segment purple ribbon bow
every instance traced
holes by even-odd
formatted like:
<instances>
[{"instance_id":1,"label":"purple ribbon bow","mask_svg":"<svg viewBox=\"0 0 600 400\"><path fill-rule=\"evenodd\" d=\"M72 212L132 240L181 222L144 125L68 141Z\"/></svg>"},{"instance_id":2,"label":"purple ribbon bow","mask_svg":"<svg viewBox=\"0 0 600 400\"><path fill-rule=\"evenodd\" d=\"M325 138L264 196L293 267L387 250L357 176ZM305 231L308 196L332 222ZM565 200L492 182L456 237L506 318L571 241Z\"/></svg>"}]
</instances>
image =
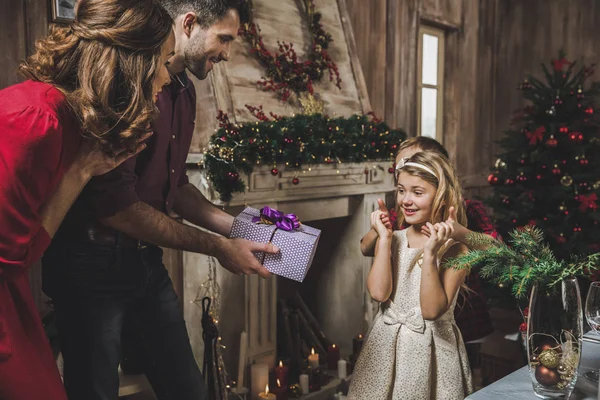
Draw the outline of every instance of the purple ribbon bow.
<instances>
[{"instance_id":1,"label":"purple ribbon bow","mask_svg":"<svg viewBox=\"0 0 600 400\"><path fill-rule=\"evenodd\" d=\"M300 222L295 214L283 214L282 212L272 208L268 206L266 206L261 209L260 213L260 217L253 217L252 222L256 223L275 224L277 228L287 231L291 231L300 228Z\"/></svg>"}]
</instances>

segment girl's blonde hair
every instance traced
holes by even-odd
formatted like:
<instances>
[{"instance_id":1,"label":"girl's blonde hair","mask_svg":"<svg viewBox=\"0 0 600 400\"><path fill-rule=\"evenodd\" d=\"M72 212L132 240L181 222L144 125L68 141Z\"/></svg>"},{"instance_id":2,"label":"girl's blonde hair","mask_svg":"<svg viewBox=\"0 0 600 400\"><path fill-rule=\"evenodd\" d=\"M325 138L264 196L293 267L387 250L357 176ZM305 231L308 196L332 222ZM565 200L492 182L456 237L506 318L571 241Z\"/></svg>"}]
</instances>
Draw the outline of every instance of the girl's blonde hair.
<instances>
[{"instance_id":1,"label":"girl's blonde hair","mask_svg":"<svg viewBox=\"0 0 600 400\"><path fill-rule=\"evenodd\" d=\"M455 170L452 165L446 157L436 152L430 151L417 152L405 162L421 165L425 168L420 168L413 165L406 165L400 169L399 173L406 173L410 175L419 177L434 186L436 190L432 206L432 214L429 222L433 224L445 221L449 218L449 210L451 206L456 208L457 222L466 227L467 220L462 193L461 185ZM400 205L396 203L396 209L398 217L398 226L402 226L405 222L403 214L400 209ZM435 176L426 170L425 167L435 173Z\"/></svg>"},{"instance_id":2,"label":"girl's blonde hair","mask_svg":"<svg viewBox=\"0 0 600 400\"><path fill-rule=\"evenodd\" d=\"M160 68L161 48L173 30L173 20L157 0L78 0L76 19L68 26L53 25L47 37L36 42L36 52L20 65L20 72L24 77L54 85L65 94L80 122L83 135L97 140L108 153L123 148L134 150L140 137L150 130L150 124L158 113L154 100L153 85Z\"/></svg>"}]
</instances>

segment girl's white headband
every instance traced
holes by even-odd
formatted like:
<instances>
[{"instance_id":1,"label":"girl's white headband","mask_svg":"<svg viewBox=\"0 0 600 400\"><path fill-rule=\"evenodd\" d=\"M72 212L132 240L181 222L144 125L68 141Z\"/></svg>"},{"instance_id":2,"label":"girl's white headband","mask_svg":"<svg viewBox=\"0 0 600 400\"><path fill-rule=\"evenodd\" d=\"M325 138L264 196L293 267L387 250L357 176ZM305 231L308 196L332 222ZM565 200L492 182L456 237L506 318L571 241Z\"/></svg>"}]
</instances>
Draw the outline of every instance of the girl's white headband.
<instances>
[{"instance_id":1,"label":"girl's white headband","mask_svg":"<svg viewBox=\"0 0 600 400\"><path fill-rule=\"evenodd\" d=\"M409 158L401 158L398 162L396 166L396 175L399 175L401 169L405 167L405 166L409 166L421 169L429 173L435 177L439 180L433 170L432 171L429 167L413 162L408 162Z\"/></svg>"}]
</instances>

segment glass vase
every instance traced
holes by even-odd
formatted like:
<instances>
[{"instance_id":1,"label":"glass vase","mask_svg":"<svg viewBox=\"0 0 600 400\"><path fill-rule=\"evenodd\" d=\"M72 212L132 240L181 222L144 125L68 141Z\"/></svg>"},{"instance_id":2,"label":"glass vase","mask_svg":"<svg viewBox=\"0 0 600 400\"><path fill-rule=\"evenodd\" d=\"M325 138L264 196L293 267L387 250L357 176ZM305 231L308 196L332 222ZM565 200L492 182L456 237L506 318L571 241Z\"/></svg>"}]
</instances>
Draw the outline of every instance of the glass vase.
<instances>
[{"instance_id":1,"label":"glass vase","mask_svg":"<svg viewBox=\"0 0 600 400\"><path fill-rule=\"evenodd\" d=\"M539 284L535 284L530 295L529 312L527 324L527 349L529 369L534 391L537 396L544 399L559 398L568 398L574 389L577 380L582 344L583 322L581 296L577 279L573 277L562 280L556 289L550 290Z\"/></svg>"}]
</instances>

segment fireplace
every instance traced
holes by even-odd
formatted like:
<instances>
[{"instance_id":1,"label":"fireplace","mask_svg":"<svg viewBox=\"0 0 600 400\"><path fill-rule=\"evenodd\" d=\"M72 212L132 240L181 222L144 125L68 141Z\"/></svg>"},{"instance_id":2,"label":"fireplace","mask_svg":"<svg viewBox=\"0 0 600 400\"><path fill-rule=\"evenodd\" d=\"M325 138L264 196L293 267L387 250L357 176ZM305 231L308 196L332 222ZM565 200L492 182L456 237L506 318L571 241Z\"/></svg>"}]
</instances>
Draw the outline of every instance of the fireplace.
<instances>
[{"instance_id":1,"label":"fireplace","mask_svg":"<svg viewBox=\"0 0 600 400\"><path fill-rule=\"evenodd\" d=\"M366 280L371 262L360 253L359 240L370 227L370 213L377 208L377 199L391 195L393 188L393 175L387 171L391 164L384 162L370 162L357 164L315 165L309 173L300 175L300 184L294 185L290 182L297 172L286 171L284 166L278 166L279 176L272 176L271 168L259 167L246 180L248 188L245 194L238 195L224 208L234 216L246 206L258 208L268 205L284 212L295 212L302 222L323 230L313 263L303 284L274 276L266 280L255 276L239 277L218 267L218 281L221 291L221 306L219 329L225 349L224 354L225 365L232 380L237 380L240 335L245 330L248 342L246 364L266 363L273 367L277 361L277 301L298 292L330 341L338 346L342 357L347 358L352 352L352 337L365 332L374 315L376 303L372 302L366 290ZM200 322L201 310L193 301L202 282L206 281L208 258L203 255L184 253L184 313L196 359L201 363L203 354L202 331ZM195 184L210 198L217 198L216 194L208 192L209 188L201 171L189 171L191 182ZM247 375L244 384L249 387Z\"/></svg>"}]
</instances>

